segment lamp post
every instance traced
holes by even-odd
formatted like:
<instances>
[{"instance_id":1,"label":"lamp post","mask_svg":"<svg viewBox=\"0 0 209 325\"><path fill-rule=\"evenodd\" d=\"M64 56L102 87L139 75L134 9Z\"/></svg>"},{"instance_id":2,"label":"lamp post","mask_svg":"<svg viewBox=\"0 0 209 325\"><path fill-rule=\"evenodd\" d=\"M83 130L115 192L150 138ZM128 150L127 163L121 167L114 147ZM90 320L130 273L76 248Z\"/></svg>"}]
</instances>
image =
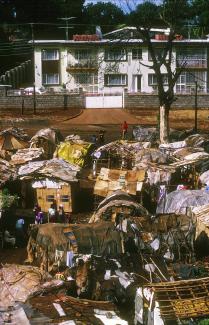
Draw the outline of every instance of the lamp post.
<instances>
[{"instance_id":1,"label":"lamp post","mask_svg":"<svg viewBox=\"0 0 209 325\"><path fill-rule=\"evenodd\" d=\"M195 119L194 123L195 121L194 128L195 132L197 132L197 88L198 84L197 86L197 81L195 81L195 108L194 106L195 110Z\"/></svg>"},{"instance_id":2,"label":"lamp post","mask_svg":"<svg viewBox=\"0 0 209 325\"><path fill-rule=\"evenodd\" d=\"M65 27L58 27L60 28L64 28L65 30L65 37L67 41L69 38L68 28L69 29L74 27L72 27L68 26L69 19L70 20L77 18L75 17L65 17L61 18L57 18L62 20L65 21Z\"/></svg>"},{"instance_id":3,"label":"lamp post","mask_svg":"<svg viewBox=\"0 0 209 325\"><path fill-rule=\"evenodd\" d=\"M34 33L34 25L35 24L31 23L31 34L32 38L33 54L33 82L34 80L33 85L33 112L35 116L36 113L36 96L35 81L35 54Z\"/></svg>"}]
</instances>

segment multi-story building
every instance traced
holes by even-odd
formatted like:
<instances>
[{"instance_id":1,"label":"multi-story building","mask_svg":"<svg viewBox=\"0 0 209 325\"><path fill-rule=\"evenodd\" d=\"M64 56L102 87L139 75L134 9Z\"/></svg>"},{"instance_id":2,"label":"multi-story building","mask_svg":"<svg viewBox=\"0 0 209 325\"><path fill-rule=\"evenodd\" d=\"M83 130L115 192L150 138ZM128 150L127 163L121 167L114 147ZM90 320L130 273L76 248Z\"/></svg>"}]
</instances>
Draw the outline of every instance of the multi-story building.
<instances>
[{"instance_id":1,"label":"multi-story building","mask_svg":"<svg viewBox=\"0 0 209 325\"><path fill-rule=\"evenodd\" d=\"M45 86L53 88L57 90L63 87L70 91L73 91L81 87L86 91L91 93L98 92L122 92L125 87L131 92L154 93L157 91L157 86L156 77L153 70L149 68L152 63L147 47L142 40L135 37L135 28L131 27L105 34L102 39L94 35L74 35L73 40L37 40L34 42L35 50L35 83L37 87ZM195 81L197 81L200 92L206 93L209 88L208 49L209 39L184 39L178 36L174 41L173 48L172 70L174 71L184 65L184 70L181 74L175 86L175 93L191 93L195 86ZM166 44L169 30L163 30L153 29L153 42L161 55L164 45ZM162 66L161 72L165 74L165 88L167 82L166 69Z\"/></svg>"}]
</instances>

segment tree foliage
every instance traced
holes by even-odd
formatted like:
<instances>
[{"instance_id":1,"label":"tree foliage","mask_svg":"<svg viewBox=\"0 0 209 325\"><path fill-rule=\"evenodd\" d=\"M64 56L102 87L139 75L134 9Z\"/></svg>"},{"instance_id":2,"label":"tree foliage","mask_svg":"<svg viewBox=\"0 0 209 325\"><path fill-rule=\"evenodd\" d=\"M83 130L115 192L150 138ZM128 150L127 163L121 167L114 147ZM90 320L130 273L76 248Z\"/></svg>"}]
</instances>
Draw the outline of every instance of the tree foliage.
<instances>
[{"instance_id":1,"label":"tree foliage","mask_svg":"<svg viewBox=\"0 0 209 325\"><path fill-rule=\"evenodd\" d=\"M123 11L117 6L111 3L109 3L99 2L95 4L90 4L85 7L84 12L84 18L86 23L89 23L93 25L98 25L102 26L103 33L107 32L112 31L117 25L125 22L125 15Z\"/></svg>"}]
</instances>

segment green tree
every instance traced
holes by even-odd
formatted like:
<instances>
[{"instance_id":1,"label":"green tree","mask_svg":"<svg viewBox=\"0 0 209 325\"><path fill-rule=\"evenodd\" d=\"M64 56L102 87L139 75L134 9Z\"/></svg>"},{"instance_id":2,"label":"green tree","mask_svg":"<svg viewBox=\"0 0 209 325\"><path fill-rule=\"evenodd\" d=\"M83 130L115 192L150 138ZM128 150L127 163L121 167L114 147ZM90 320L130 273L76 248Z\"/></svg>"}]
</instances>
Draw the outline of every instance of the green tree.
<instances>
[{"instance_id":1,"label":"green tree","mask_svg":"<svg viewBox=\"0 0 209 325\"><path fill-rule=\"evenodd\" d=\"M191 3L193 18L194 21L199 28L199 36L202 36L208 33L209 33L209 5L208 0L192 0Z\"/></svg>"},{"instance_id":2,"label":"green tree","mask_svg":"<svg viewBox=\"0 0 209 325\"><path fill-rule=\"evenodd\" d=\"M102 26L102 30L104 33L107 32L111 31L119 24L121 24L125 22L126 17L123 11L117 6L111 3L97 2L99 3L94 4L90 4L85 7L84 12L84 18L86 23L89 24L94 25L90 30L91 32L95 32L95 25L99 25Z\"/></svg>"}]
</instances>

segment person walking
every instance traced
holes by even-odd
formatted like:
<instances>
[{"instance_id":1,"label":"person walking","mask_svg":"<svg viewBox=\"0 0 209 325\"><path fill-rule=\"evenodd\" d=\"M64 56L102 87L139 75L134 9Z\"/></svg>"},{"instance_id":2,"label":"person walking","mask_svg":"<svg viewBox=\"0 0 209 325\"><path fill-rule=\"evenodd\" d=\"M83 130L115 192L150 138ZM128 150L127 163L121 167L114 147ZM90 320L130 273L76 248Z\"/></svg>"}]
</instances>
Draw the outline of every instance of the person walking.
<instances>
[{"instance_id":1,"label":"person walking","mask_svg":"<svg viewBox=\"0 0 209 325\"><path fill-rule=\"evenodd\" d=\"M122 139L125 139L126 137L126 135L128 131L128 125L126 121L124 121L122 125Z\"/></svg>"}]
</instances>

